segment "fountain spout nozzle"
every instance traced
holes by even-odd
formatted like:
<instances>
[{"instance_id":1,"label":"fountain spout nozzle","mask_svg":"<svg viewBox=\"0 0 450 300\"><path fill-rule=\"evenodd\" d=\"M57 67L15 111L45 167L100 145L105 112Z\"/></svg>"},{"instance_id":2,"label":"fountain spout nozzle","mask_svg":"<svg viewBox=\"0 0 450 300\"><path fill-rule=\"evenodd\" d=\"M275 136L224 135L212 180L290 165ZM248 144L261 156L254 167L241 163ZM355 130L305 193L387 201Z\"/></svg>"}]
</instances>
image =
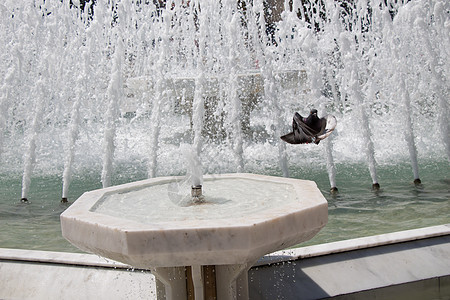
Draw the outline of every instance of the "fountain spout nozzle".
<instances>
[{"instance_id":1,"label":"fountain spout nozzle","mask_svg":"<svg viewBox=\"0 0 450 300\"><path fill-rule=\"evenodd\" d=\"M193 185L191 189L191 194L193 203L196 204L204 203L205 201L204 197L202 194L202 185Z\"/></svg>"}]
</instances>

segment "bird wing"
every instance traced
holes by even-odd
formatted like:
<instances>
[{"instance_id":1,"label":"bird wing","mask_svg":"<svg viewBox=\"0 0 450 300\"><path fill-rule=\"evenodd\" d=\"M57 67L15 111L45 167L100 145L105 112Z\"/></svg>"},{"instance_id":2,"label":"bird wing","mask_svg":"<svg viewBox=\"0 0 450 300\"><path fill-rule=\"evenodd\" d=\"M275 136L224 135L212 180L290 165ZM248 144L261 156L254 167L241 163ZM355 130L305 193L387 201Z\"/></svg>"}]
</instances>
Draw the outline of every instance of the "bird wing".
<instances>
[{"instance_id":1,"label":"bird wing","mask_svg":"<svg viewBox=\"0 0 450 300\"><path fill-rule=\"evenodd\" d=\"M317 135L317 139L320 140L324 139L330 135L335 128L337 124L337 122L336 118L332 115L327 115L327 116L321 119L322 124L322 128L320 132Z\"/></svg>"},{"instance_id":2,"label":"bird wing","mask_svg":"<svg viewBox=\"0 0 450 300\"><path fill-rule=\"evenodd\" d=\"M312 140L312 136L308 126L302 121L302 117L297 113L295 113L293 119L293 131L290 133L283 136L281 136L281 139L286 142L291 144L295 144L310 143Z\"/></svg>"},{"instance_id":3,"label":"bird wing","mask_svg":"<svg viewBox=\"0 0 450 300\"><path fill-rule=\"evenodd\" d=\"M292 144L298 144L309 143L313 140L309 136L302 132L299 132L295 131L288 134L281 136L281 139L286 142Z\"/></svg>"},{"instance_id":4,"label":"bird wing","mask_svg":"<svg viewBox=\"0 0 450 300\"><path fill-rule=\"evenodd\" d=\"M300 115L296 114L295 116L294 114L294 121L297 125L300 129L301 128L304 133L309 136L313 137L319 133L320 132L321 124L322 123L317 124L317 122L312 122L312 124L308 124L303 121L303 118L299 118Z\"/></svg>"}]
</instances>

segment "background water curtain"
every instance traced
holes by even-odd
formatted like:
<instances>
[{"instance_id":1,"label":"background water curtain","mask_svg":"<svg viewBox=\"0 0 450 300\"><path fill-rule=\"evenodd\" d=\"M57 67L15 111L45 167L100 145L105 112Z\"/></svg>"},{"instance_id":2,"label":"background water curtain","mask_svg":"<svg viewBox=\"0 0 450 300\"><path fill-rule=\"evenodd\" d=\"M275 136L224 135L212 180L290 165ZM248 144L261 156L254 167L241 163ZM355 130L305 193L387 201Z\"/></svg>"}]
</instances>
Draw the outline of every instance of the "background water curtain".
<instances>
[{"instance_id":1,"label":"background water curtain","mask_svg":"<svg viewBox=\"0 0 450 300\"><path fill-rule=\"evenodd\" d=\"M251 172L313 179L315 170L325 170L329 186L340 186L350 181L339 178L339 171L350 177L357 173L362 186L378 182L383 186L392 177L379 175L381 168L409 163L413 170L402 174L405 183L422 176L420 166L437 165L445 180L450 157L449 124L449 1L361 1L264 1L260 0L220 1L105 1L5 1L0 3L0 61L0 167L6 202L24 198L31 199L46 188L37 178L51 178L59 183L63 199L71 193L73 178L83 177L84 186L73 187L78 195L82 191L147 177L186 174L187 164L181 146L189 145L200 159L204 173ZM331 113L338 118L338 129L322 144L296 146L283 143L279 136L290 131L294 110L306 115L312 107L319 109L319 116ZM11 199L13 187L21 191L16 199Z\"/></svg>"}]
</instances>

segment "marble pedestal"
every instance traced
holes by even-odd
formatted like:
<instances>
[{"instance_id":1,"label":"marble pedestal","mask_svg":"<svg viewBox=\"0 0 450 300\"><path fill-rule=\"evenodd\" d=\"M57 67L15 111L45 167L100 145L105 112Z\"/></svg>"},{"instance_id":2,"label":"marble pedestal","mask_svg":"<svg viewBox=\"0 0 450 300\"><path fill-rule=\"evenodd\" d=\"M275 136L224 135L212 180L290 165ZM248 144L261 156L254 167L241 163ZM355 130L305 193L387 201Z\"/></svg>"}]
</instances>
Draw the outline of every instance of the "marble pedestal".
<instances>
[{"instance_id":1,"label":"marble pedestal","mask_svg":"<svg viewBox=\"0 0 450 300\"><path fill-rule=\"evenodd\" d=\"M75 201L61 216L62 235L80 249L131 265L136 268L151 269L160 282L159 298L182 299L195 295L195 299L203 299L208 291L215 290L218 299L248 299L247 272L251 265L265 254L292 246L312 238L327 222L327 203L314 182L302 180L249 174L224 174L203 177L205 203L197 205L187 205L176 198L182 191L174 194L181 177L161 177L88 192Z\"/></svg>"}]
</instances>

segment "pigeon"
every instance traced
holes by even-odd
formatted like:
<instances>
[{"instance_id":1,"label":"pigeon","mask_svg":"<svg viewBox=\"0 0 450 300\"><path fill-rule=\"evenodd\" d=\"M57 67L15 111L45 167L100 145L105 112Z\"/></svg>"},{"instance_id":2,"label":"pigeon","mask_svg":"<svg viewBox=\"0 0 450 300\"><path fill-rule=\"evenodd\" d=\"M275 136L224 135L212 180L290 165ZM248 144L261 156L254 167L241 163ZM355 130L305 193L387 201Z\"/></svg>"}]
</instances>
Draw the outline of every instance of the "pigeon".
<instances>
[{"instance_id":1,"label":"pigeon","mask_svg":"<svg viewBox=\"0 0 450 300\"><path fill-rule=\"evenodd\" d=\"M312 109L308 117L303 117L297 112L295 112L292 125L293 131L285 135L281 136L281 139L286 142L292 144L299 144L312 143L319 144L320 141L329 136L334 129L337 122L334 116L330 115L322 118L317 117L317 113L318 113L316 109Z\"/></svg>"}]
</instances>

